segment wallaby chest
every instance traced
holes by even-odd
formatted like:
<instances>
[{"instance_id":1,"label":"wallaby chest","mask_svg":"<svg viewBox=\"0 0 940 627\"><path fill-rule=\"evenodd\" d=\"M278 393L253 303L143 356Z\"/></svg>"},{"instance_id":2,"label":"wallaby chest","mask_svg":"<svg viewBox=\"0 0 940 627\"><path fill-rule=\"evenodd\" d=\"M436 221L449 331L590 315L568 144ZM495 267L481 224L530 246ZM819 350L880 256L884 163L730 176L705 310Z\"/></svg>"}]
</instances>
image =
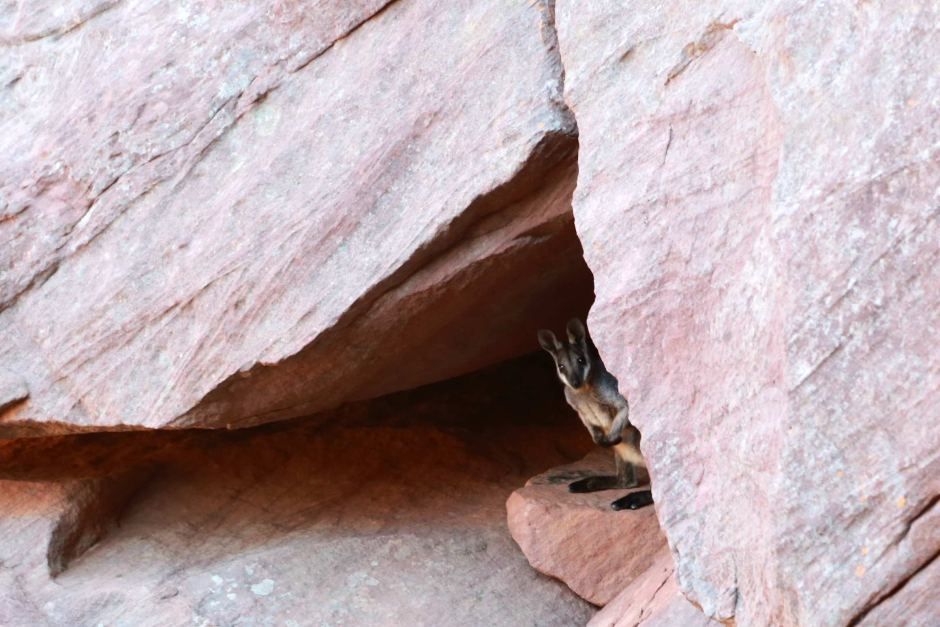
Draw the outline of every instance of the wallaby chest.
<instances>
[{"instance_id":1,"label":"wallaby chest","mask_svg":"<svg viewBox=\"0 0 940 627\"><path fill-rule=\"evenodd\" d=\"M605 430L609 428L616 413L614 409L600 400L591 388L584 388L576 390L566 387L565 392L566 399L569 404L579 415L582 421L587 425L591 425Z\"/></svg>"}]
</instances>

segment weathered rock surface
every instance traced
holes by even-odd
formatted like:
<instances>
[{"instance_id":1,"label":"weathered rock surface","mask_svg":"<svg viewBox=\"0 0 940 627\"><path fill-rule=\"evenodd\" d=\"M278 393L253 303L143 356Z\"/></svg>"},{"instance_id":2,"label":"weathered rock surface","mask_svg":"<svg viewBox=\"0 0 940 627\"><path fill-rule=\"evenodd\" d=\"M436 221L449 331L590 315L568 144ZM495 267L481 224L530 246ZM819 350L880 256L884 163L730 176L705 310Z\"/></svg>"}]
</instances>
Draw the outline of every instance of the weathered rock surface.
<instances>
[{"instance_id":1,"label":"weathered rock surface","mask_svg":"<svg viewBox=\"0 0 940 627\"><path fill-rule=\"evenodd\" d=\"M534 572L513 544L505 527L505 498L527 476L583 455L589 446L558 397L532 394L551 382L552 373L532 371L525 363L345 408L326 425L308 420L233 432L197 431L114 433L17 440L0 445L0 474L34 481L0 481L0 580L0 624L12 626L121 624L144 625L192 624L497 625L583 625L595 611L558 582ZM58 512L75 494L55 485L56 475L101 475L114 466L123 467L131 456L157 464L156 474L122 514L119 526L52 580L44 561L49 529L24 516L52 500Z\"/></svg>"},{"instance_id":2,"label":"weathered rock surface","mask_svg":"<svg viewBox=\"0 0 940 627\"><path fill-rule=\"evenodd\" d=\"M621 2L560 2L556 5L559 41L566 72L566 99L576 116L580 133L579 176L573 210L598 295L588 322L603 357L629 396L651 470L658 514L676 560L678 585L709 615L745 625L834 625L879 615L879 606L905 597L908 584L924 591L934 608L940 601L934 564L940 549L937 498L940 491L940 270L940 80L935 61L940 38L940 4L924 0L900 4L727 1L643 3L625 11Z\"/></svg>"},{"instance_id":3,"label":"weathered rock surface","mask_svg":"<svg viewBox=\"0 0 940 627\"><path fill-rule=\"evenodd\" d=\"M570 493L566 487L569 483L585 476L615 474L613 460L610 451L596 450L582 460L568 465L552 469L529 480L524 487L513 492L506 504L510 532L532 566L541 572L562 580L578 595L596 605L605 605L634 580L648 569L666 545L653 508L631 511L613 511L609 503L627 492L623 490L580 494ZM585 432L584 439L591 442Z\"/></svg>"},{"instance_id":4,"label":"weathered rock surface","mask_svg":"<svg viewBox=\"0 0 940 627\"><path fill-rule=\"evenodd\" d=\"M531 350L531 328L562 321L571 309L591 302L591 284L572 225L569 202L575 176L573 120L561 100L562 75L549 8L545 3L456 2L445 7L427 0L283 5L176 4L76 2L54 11L52 3L9 13L1 27L7 44L0 65L4 130L0 143L0 364L22 377L29 394L0 415L0 433L6 436L103 429L242 426L300 415L453 376Z\"/></svg>"},{"instance_id":5,"label":"weathered rock surface","mask_svg":"<svg viewBox=\"0 0 940 627\"><path fill-rule=\"evenodd\" d=\"M654 563L590 620L588 627L632 627L641 624L645 627L717 627L721 624L707 617L684 597L678 587L674 576L675 567L672 557L667 548L659 553Z\"/></svg>"}]
</instances>

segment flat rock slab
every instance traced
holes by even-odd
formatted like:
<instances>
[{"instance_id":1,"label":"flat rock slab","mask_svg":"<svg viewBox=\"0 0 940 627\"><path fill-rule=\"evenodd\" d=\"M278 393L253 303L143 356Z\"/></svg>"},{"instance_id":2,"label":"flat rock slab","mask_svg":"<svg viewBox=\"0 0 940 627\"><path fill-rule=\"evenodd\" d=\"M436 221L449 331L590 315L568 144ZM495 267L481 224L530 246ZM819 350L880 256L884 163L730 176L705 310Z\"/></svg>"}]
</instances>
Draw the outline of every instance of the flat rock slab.
<instances>
[{"instance_id":1,"label":"flat rock slab","mask_svg":"<svg viewBox=\"0 0 940 627\"><path fill-rule=\"evenodd\" d=\"M625 489L582 494L569 493L567 484L585 476L614 473L612 452L597 450L578 462L552 469L529 480L524 487L513 492L506 504L510 532L532 566L541 572L559 578L581 597L597 605L605 605L651 565L656 556L666 545L653 507L632 511L613 511L609 502L626 494Z\"/></svg>"}]
</instances>

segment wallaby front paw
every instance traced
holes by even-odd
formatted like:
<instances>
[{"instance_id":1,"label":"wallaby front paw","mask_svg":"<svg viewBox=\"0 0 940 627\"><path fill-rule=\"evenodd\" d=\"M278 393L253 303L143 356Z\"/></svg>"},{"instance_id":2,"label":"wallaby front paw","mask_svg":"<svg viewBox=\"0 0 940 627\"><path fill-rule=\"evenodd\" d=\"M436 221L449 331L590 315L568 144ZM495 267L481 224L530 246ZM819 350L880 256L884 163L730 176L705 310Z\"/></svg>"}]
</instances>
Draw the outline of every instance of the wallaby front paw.
<instances>
[{"instance_id":1,"label":"wallaby front paw","mask_svg":"<svg viewBox=\"0 0 940 627\"><path fill-rule=\"evenodd\" d=\"M653 504L653 499L651 491L646 490L631 493L621 498L616 500L611 503L611 508L618 511L627 509L634 510L642 508Z\"/></svg>"},{"instance_id":2,"label":"wallaby front paw","mask_svg":"<svg viewBox=\"0 0 940 627\"><path fill-rule=\"evenodd\" d=\"M618 436L614 438L602 438L599 444L603 447L608 448L618 444L622 442L622 436Z\"/></svg>"}]
</instances>

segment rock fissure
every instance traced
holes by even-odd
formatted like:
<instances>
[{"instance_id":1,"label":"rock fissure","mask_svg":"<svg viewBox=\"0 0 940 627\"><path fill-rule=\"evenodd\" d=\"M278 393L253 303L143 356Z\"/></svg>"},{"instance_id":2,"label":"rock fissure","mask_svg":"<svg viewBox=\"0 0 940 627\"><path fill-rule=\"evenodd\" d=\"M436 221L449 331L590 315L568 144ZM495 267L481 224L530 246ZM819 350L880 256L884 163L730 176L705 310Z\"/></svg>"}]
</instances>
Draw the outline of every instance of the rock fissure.
<instances>
[{"instance_id":1,"label":"rock fissure","mask_svg":"<svg viewBox=\"0 0 940 627\"><path fill-rule=\"evenodd\" d=\"M875 600L864 607L846 623L848 627L854 627L862 623L868 615L897 595L907 586L909 582L922 572L928 569L940 556L940 550L937 550L934 554L928 557L925 561L895 584L893 587L883 594L878 596Z\"/></svg>"},{"instance_id":2,"label":"rock fissure","mask_svg":"<svg viewBox=\"0 0 940 627\"><path fill-rule=\"evenodd\" d=\"M26 33L18 36L0 37L0 46L11 47L34 42L47 38L63 36L72 32L99 16L113 9L121 4L124 0L109 0L100 2L89 11L66 24L50 27L35 33Z\"/></svg>"},{"instance_id":3,"label":"rock fissure","mask_svg":"<svg viewBox=\"0 0 940 627\"><path fill-rule=\"evenodd\" d=\"M894 538L890 542L887 548L898 547L909 535L916 522L926 515L931 514L940 499L940 493L929 499L926 503L912 514L911 517L905 520L902 528Z\"/></svg>"},{"instance_id":4,"label":"rock fissure","mask_svg":"<svg viewBox=\"0 0 940 627\"><path fill-rule=\"evenodd\" d=\"M732 29L741 19L735 19L726 23L716 21L710 24L699 38L694 42L690 42L683 47L680 57L680 61L668 71L664 87L668 85L681 74L698 58L707 53L715 47L723 33Z\"/></svg>"},{"instance_id":5,"label":"rock fissure","mask_svg":"<svg viewBox=\"0 0 940 627\"><path fill-rule=\"evenodd\" d=\"M308 59L304 59L297 65L288 70L290 74L294 74L303 70L338 44L351 36L364 24L379 17L393 5L402 0L381 0L381 3L376 10L354 25L343 34L337 37L326 46ZM264 91L264 95L277 87L276 85Z\"/></svg>"},{"instance_id":6,"label":"rock fissure","mask_svg":"<svg viewBox=\"0 0 940 627\"><path fill-rule=\"evenodd\" d=\"M655 601L657 596L664 587L669 583L672 573L668 572L661 582L652 593L649 599L648 605L655 605ZM647 604L644 605L641 610L636 623L634 623L633 627L638 627L648 618L647 614L649 611Z\"/></svg>"}]
</instances>

